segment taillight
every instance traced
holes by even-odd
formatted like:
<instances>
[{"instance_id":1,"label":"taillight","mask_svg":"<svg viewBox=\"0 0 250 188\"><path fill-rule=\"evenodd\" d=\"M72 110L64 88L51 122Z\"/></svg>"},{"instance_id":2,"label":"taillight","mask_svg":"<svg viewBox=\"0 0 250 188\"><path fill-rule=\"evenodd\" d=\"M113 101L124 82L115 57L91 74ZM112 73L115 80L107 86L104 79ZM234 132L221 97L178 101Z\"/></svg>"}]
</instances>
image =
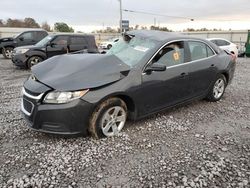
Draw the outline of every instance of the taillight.
<instances>
[{"instance_id":1,"label":"taillight","mask_svg":"<svg viewBox=\"0 0 250 188\"><path fill-rule=\"evenodd\" d=\"M231 59L236 62L236 58L237 58L235 54L231 53L230 56L231 54Z\"/></svg>"}]
</instances>

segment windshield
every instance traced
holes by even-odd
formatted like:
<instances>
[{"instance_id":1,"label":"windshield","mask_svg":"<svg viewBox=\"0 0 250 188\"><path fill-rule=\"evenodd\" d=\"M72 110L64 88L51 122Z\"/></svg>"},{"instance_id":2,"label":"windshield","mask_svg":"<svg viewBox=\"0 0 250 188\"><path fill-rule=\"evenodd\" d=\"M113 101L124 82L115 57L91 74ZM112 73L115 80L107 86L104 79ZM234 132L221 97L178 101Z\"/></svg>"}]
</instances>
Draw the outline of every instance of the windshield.
<instances>
[{"instance_id":1,"label":"windshield","mask_svg":"<svg viewBox=\"0 0 250 188\"><path fill-rule=\"evenodd\" d=\"M41 47L42 45L42 47L46 45L53 37L54 36L48 36L46 37L34 45L37 46Z\"/></svg>"},{"instance_id":2,"label":"windshield","mask_svg":"<svg viewBox=\"0 0 250 188\"><path fill-rule=\"evenodd\" d=\"M130 40L126 41L123 39L120 40L116 43L113 46L107 53L109 55L114 55L124 62L125 63L130 66L134 66L135 65L144 57L147 52L155 47L157 42L149 39L142 38L136 37L132 37Z\"/></svg>"},{"instance_id":3,"label":"windshield","mask_svg":"<svg viewBox=\"0 0 250 188\"><path fill-rule=\"evenodd\" d=\"M13 38L15 38L15 39L19 37L23 32L19 32L21 33L18 33L14 35L13 34Z\"/></svg>"}]
</instances>

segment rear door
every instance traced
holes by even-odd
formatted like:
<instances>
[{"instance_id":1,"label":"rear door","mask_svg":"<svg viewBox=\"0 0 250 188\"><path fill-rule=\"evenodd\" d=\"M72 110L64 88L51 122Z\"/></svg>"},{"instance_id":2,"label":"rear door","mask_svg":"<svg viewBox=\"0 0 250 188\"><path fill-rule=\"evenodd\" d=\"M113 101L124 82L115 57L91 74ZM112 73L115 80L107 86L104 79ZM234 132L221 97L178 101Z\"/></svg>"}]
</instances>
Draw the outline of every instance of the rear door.
<instances>
[{"instance_id":1,"label":"rear door","mask_svg":"<svg viewBox=\"0 0 250 188\"><path fill-rule=\"evenodd\" d=\"M74 52L86 49L88 49L88 45L87 41L84 36L70 36L69 47L69 52Z\"/></svg>"},{"instance_id":2,"label":"rear door","mask_svg":"<svg viewBox=\"0 0 250 188\"><path fill-rule=\"evenodd\" d=\"M192 97L200 96L205 94L209 88L211 84L215 79L217 74L217 68L216 64L219 63L217 54L205 43L201 41L186 41L188 49L189 47L190 59L188 65L190 66L188 67L189 71L190 87Z\"/></svg>"},{"instance_id":3,"label":"rear door","mask_svg":"<svg viewBox=\"0 0 250 188\"><path fill-rule=\"evenodd\" d=\"M68 41L69 37L64 35L58 35L60 36L56 36L51 42L50 45L47 46L46 50L47 56L48 58L56 55L60 55L63 54L68 53Z\"/></svg>"}]
</instances>

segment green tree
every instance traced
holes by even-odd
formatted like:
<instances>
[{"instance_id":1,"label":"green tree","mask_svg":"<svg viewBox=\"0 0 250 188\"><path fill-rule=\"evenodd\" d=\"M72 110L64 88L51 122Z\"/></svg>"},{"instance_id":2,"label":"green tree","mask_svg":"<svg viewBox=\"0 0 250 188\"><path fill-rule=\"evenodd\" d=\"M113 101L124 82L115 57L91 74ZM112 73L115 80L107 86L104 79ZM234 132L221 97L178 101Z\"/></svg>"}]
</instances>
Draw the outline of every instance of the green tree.
<instances>
[{"instance_id":1,"label":"green tree","mask_svg":"<svg viewBox=\"0 0 250 188\"><path fill-rule=\"evenodd\" d=\"M26 18L25 18L23 22L24 22L24 27L31 28L40 28L40 25L32 18L28 17Z\"/></svg>"},{"instance_id":2,"label":"green tree","mask_svg":"<svg viewBox=\"0 0 250 188\"><path fill-rule=\"evenodd\" d=\"M71 26L70 28L66 23L62 22L58 22L54 24L54 30L58 32L74 32L74 30Z\"/></svg>"},{"instance_id":3,"label":"green tree","mask_svg":"<svg viewBox=\"0 0 250 188\"><path fill-rule=\"evenodd\" d=\"M18 19L14 19L8 18L5 25L7 27L24 27L23 21Z\"/></svg>"},{"instance_id":4,"label":"green tree","mask_svg":"<svg viewBox=\"0 0 250 188\"><path fill-rule=\"evenodd\" d=\"M3 27L4 25L3 21L4 20L0 19L0 27Z\"/></svg>"}]
</instances>

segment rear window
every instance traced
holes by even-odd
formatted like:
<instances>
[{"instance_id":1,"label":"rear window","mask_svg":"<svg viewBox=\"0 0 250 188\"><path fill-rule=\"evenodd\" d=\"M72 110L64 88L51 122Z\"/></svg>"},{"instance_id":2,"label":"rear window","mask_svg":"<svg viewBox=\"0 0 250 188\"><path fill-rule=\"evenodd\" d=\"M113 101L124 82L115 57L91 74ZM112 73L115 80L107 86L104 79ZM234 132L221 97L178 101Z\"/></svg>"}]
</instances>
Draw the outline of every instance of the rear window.
<instances>
[{"instance_id":1,"label":"rear window","mask_svg":"<svg viewBox=\"0 0 250 188\"><path fill-rule=\"evenodd\" d=\"M227 41L223 40L216 40L216 44L219 46L227 46L231 44Z\"/></svg>"},{"instance_id":2,"label":"rear window","mask_svg":"<svg viewBox=\"0 0 250 188\"><path fill-rule=\"evenodd\" d=\"M36 33L37 37L36 35L37 39L41 40L42 39L48 35L46 32L42 31L37 31Z\"/></svg>"},{"instance_id":3,"label":"rear window","mask_svg":"<svg viewBox=\"0 0 250 188\"><path fill-rule=\"evenodd\" d=\"M87 42L85 38L86 37L82 37L74 36L75 37L71 37L71 42L69 42L73 45L86 45L87 43Z\"/></svg>"}]
</instances>

